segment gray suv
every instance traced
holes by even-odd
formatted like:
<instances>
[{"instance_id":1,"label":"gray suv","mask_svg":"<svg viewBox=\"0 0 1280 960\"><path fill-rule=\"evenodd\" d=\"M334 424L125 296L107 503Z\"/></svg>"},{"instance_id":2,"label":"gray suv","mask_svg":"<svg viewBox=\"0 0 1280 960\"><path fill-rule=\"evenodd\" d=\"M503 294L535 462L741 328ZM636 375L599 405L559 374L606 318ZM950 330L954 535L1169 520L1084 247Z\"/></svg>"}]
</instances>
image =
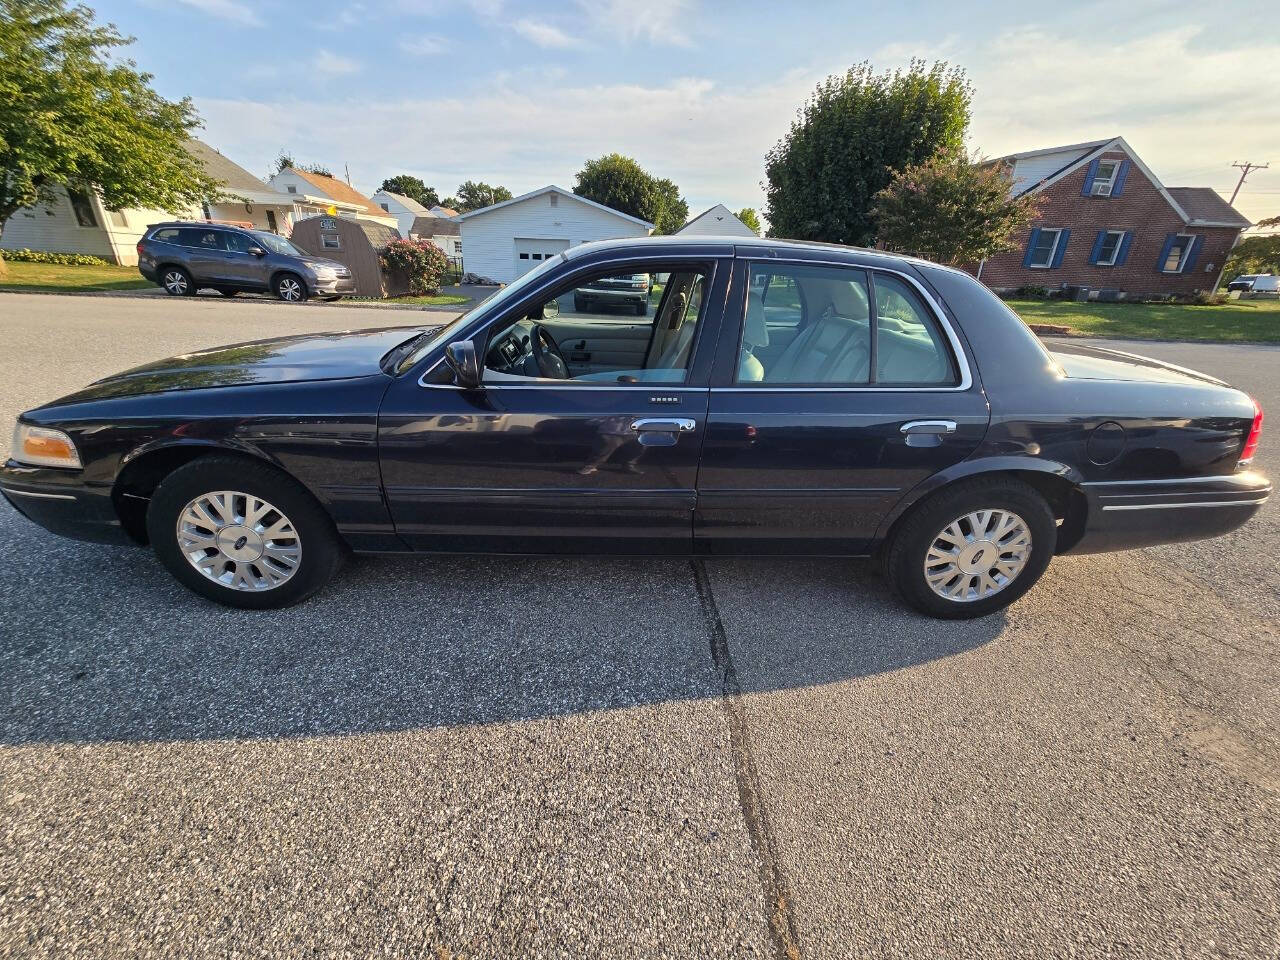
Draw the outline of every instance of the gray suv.
<instances>
[{"instance_id":1,"label":"gray suv","mask_svg":"<svg viewBox=\"0 0 1280 960\"><path fill-rule=\"evenodd\" d=\"M301 302L313 296L332 301L355 292L355 281L347 265L305 253L288 240L273 233L214 224L175 222L151 225L137 246L139 270L143 277L162 286L170 296L193 296L199 288L211 288L230 298L240 292L272 292L282 301Z\"/></svg>"}]
</instances>

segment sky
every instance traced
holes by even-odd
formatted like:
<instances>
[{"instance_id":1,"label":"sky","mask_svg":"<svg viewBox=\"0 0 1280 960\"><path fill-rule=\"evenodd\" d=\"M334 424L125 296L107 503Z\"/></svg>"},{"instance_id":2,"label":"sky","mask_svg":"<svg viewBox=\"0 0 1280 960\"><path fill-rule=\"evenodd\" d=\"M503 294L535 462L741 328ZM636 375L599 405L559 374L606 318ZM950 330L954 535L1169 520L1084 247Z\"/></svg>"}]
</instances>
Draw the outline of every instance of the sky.
<instances>
[{"instance_id":1,"label":"sky","mask_svg":"<svg viewBox=\"0 0 1280 960\"><path fill-rule=\"evenodd\" d=\"M634 156L650 173L676 181L695 215L715 203L763 210L764 159L819 81L865 59L881 70L904 66L914 57L962 66L974 87L969 147L989 156L1122 135L1167 186L1211 186L1229 197L1238 177L1232 162L1272 163L1247 179L1235 206L1253 221L1280 213L1280 40L1273 0L1229 0L1213 4L1135 0L994 3L914 2L877 3L713 2L706 0L565 0L537 3L488 0L88 0L99 16L138 40L128 52L166 97L191 96L206 126L200 137L252 172L265 175L282 149L301 162L322 164L369 194L390 174L413 173L447 196L466 178L507 186L515 195L552 183L571 189L583 161L614 151Z\"/></svg>"}]
</instances>

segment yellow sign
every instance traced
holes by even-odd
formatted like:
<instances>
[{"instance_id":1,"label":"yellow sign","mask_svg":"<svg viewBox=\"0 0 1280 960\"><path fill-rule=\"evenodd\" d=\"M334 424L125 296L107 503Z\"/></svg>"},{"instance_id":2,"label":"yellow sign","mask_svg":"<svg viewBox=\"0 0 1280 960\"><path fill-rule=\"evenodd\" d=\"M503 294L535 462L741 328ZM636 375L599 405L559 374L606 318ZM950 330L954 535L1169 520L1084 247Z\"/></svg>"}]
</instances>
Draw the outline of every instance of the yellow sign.
<instances>
[{"instance_id":1,"label":"yellow sign","mask_svg":"<svg viewBox=\"0 0 1280 960\"><path fill-rule=\"evenodd\" d=\"M338 212L336 206L332 205L326 208L326 213L332 216L336 216Z\"/></svg>"}]
</instances>

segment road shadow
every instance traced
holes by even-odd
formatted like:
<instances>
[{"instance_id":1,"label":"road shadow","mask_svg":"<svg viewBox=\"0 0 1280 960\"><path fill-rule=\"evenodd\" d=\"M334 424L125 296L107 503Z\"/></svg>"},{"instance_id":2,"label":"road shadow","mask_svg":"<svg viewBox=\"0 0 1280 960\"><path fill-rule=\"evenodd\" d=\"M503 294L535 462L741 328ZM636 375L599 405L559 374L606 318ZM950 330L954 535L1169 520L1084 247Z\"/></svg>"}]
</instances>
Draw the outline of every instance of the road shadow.
<instances>
[{"instance_id":1,"label":"road shadow","mask_svg":"<svg viewBox=\"0 0 1280 960\"><path fill-rule=\"evenodd\" d=\"M179 587L146 550L85 545L52 537L12 515L0 519L0 602L4 609L0 661L0 741L9 745L338 735L507 722L718 696L722 687L711 656L709 625L689 560L666 559L455 557L351 560L328 590L300 606L281 611L245 612L213 605ZM866 563L840 560L737 560L707 562L708 577L745 693L832 683L905 668L981 646L1001 634L1003 615L965 623L940 623L904 610Z\"/></svg>"}]
</instances>

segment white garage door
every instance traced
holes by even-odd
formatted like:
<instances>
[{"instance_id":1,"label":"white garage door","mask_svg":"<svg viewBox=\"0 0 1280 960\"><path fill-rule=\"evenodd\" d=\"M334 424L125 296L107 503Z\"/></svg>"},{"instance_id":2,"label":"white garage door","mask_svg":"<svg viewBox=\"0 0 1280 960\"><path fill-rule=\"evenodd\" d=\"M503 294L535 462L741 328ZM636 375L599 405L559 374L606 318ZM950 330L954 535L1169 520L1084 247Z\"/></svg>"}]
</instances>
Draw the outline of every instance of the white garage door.
<instances>
[{"instance_id":1,"label":"white garage door","mask_svg":"<svg viewBox=\"0 0 1280 960\"><path fill-rule=\"evenodd\" d=\"M567 249L570 245L569 240L514 238L515 276L518 277L538 266L544 261Z\"/></svg>"}]
</instances>

